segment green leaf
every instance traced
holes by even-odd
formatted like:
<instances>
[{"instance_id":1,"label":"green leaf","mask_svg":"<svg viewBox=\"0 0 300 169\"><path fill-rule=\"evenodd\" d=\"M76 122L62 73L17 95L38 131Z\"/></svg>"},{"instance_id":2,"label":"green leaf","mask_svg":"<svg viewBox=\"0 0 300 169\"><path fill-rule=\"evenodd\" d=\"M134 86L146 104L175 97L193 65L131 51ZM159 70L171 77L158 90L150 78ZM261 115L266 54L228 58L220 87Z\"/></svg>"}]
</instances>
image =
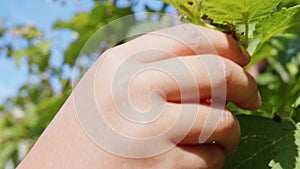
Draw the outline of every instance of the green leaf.
<instances>
[{"instance_id":1,"label":"green leaf","mask_svg":"<svg viewBox=\"0 0 300 169\"><path fill-rule=\"evenodd\" d=\"M275 8L280 2L280 0L237 0L205 0L204 6L205 6L206 14L209 18L213 20L213 22L219 24L232 23L235 25L240 24L244 25L244 34L243 46L248 49L250 34L250 24L254 24L269 16L273 12Z\"/></svg>"},{"instance_id":2,"label":"green leaf","mask_svg":"<svg viewBox=\"0 0 300 169\"><path fill-rule=\"evenodd\" d=\"M282 33L283 34L278 34L273 36L269 39L267 40L263 43L261 42L257 48L255 50L252 56L251 62L246 66L249 67L253 65L266 58L276 57L276 59L281 61L283 65L287 64L287 70L290 71L291 75L295 76L298 72L300 60L298 58L297 60L297 55L300 50L300 46L298 45L300 42L300 37L298 34Z\"/></svg>"},{"instance_id":3,"label":"green leaf","mask_svg":"<svg viewBox=\"0 0 300 169\"><path fill-rule=\"evenodd\" d=\"M8 159L12 157L10 156L16 151L17 147L17 145L15 141L13 142L6 142L2 144L0 144L0 168L5 168L5 165Z\"/></svg>"},{"instance_id":4,"label":"green leaf","mask_svg":"<svg viewBox=\"0 0 300 169\"><path fill-rule=\"evenodd\" d=\"M251 116L240 115L238 117L241 127L241 131L242 135L240 144L237 152L231 153L226 154L226 161L224 169L252 169L256 168L261 169L268 169L269 164L275 168L280 166L285 169L293 169L300 162L296 159L299 155L299 141L300 137L299 134L300 130L298 125L297 130L295 130L294 125L291 121L286 120L282 120L278 122L271 119L259 117Z\"/></svg>"},{"instance_id":5,"label":"green leaf","mask_svg":"<svg viewBox=\"0 0 300 169\"><path fill-rule=\"evenodd\" d=\"M183 15L183 16L187 18L182 18L185 19L192 23L197 24L203 25L204 23L205 22L201 20L201 17L204 15L203 0L179 0L181 1L175 0L163 0L163 1L172 5L177 9L179 13Z\"/></svg>"},{"instance_id":6,"label":"green leaf","mask_svg":"<svg viewBox=\"0 0 300 169\"><path fill-rule=\"evenodd\" d=\"M275 7L280 3L280 0L225 0L205 0L204 5L206 10L206 14L207 14L209 18L213 19L213 22L216 23L223 24L227 22L231 22L235 24L246 24L255 23L268 16L272 12L273 12Z\"/></svg>"},{"instance_id":7,"label":"green leaf","mask_svg":"<svg viewBox=\"0 0 300 169\"><path fill-rule=\"evenodd\" d=\"M260 49L255 48L253 52L253 53L250 63L246 66L246 70L247 69L254 65L255 64L256 64L266 58L271 57L275 57L273 56L277 54L276 48L275 50L274 48L274 44L273 46L272 41L267 41L263 44L261 44L262 46L261 45Z\"/></svg>"},{"instance_id":8,"label":"green leaf","mask_svg":"<svg viewBox=\"0 0 300 169\"><path fill-rule=\"evenodd\" d=\"M269 16L256 25L256 29L254 33L254 36L261 39L261 40L255 51L253 52L254 56L258 50L259 51L266 41L273 37L274 36L280 33L295 33L299 34L300 32L300 28L299 30L300 24L300 5L298 5L287 9L285 8L284 8L279 11L273 13Z\"/></svg>"},{"instance_id":9,"label":"green leaf","mask_svg":"<svg viewBox=\"0 0 300 169\"><path fill-rule=\"evenodd\" d=\"M30 113L32 114L27 113L26 122L26 123L31 130L29 131L28 136L31 138L37 137L47 126L59 110L67 98L68 97L68 93L65 93L65 94L58 97L52 97L47 99L36 105L36 107L33 112Z\"/></svg>"},{"instance_id":10,"label":"green leaf","mask_svg":"<svg viewBox=\"0 0 300 169\"><path fill-rule=\"evenodd\" d=\"M132 14L130 8L123 8L121 9L116 7L110 3L96 3L95 6L90 13L85 13L87 12L77 14L73 18L68 21L59 21L54 24L53 29L70 29L75 32L80 36L73 42L69 46L67 50L65 50L64 57L65 55L64 62L72 66L75 64L76 60L79 55L82 48L90 37L95 33L101 28L102 28L109 23L124 16ZM113 29L118 29L126 33L128 29L124 29L125 25L130 25L133 23L128 22ZM98 52L100 47L100 43L96 43L94 44L90 44L92 49L96 49L92 52ZM107 39L113 39L114 34L106 34ZM97 42L102 42L99 38Z\"/></svg>"},{"instance_id":11,"label":"green leaf","mask_svg":"<svg viewBox=\"0 0 300 169\"><path fill-rule=\"evenodd\" d=\"M258 76L256 80L257 84L262 85L267 85L271 83L277 83L275 82L279 79L274 74L270 72L265 72L267 73L264 73L259 76Z\"/></svg>"},{"instance_id":12,"label":"green leaf","mask_svg":"<svg viewBox=\"0 0 300 169\"><path fill-rule=\"evenodd\" d=\"M285 8L284 8L279 11L273 13L269 16L264 19L263 21L256 25L256 29L254 33L256 37L263 39L263 40L268 39L275 35L279 33L287 32L292 33L300 33L300 28L299 30L300 22L300 5L298 5L287 9Z\"/></svg>"},{"instance_id":13,"label":"green leaf","mask_svg":"<svg viewBox=\"0 0 300 169\"><path fill-rule=\"evenodd\" d=\"M15 59L15 63L19 66L22 58L29 55L29 54L28 50L14 50L16 51L12 51L12 57Z\"/></svg>"},{"instance_id":14,"label":"green leaf","mask_svg":"<svg viewBox=\"0 0 300 169\"><path fill-rule=\"evenodd\" d=\"M82 28L82 27L88 23L89 16L88 13L84 12L80 13L76 15L71 19L70 20L65 22L60 20L59 20L51 27L54 29L60 29L65 28L74 29L74 30Z\"/></svg>"},{"instance_id":15,"label":"green leaf","mask_svg":"<svg viewBox=\"0 0 300 169\"><path fill-rule=\"evenodd\" d=\"M298 96L298 97L295 101L292 106L293 108L297 108L300 104L300 96Z\"/></svg>"},{"instance_id":16,"label":"green leaf","mask_svg":"<svg viewBox=\"0 0 300 169\"><path fill-rule=\"evenodd\" d=\"M283 169L280 164L281 163L276 162L273 160L271 160L270 164L269 162L269 167L271 167L273 169Z\"/></svg>"},{"instance_id":17,"label":"green leaf","mask_svg":"<svg viewBox=\"0 0 300 169\"><path fill-rule=\"evenodd\" d=\"M300 123L297 123L295 132L294 136L296 140L295 139L295 143L297 147L298 152L298 156L296 158L297 163L296 164L295 168L298 168L296 169L300 168Z\"/></svg>"},{"instance_id":18,"label":"green leaf","mask_svg":"<svg viewBox=\"0 0 300 169\"><path fill-rule=\"evenodd\" d=\"M45 40L30 46L28 48L19 50L15 50L12 52L12 56L13 56L15 60L17 65L19 65L22 58L24 57L28 57L29 59L30 66L34 65L38 65L40 70L41 71L45 71L45 70L48 65L50 54L50 50L52 43L52 41L47 41Z\"/></svg>"},{"instance_id":19,"label":"green leaf","mask_svg":"<svg viewBox=\"0 0 300 169\"><path fill-rule=\"evenodd\" d=\"M294 5L300 4L300 0L282 0L278 7L279 9L283 7L289 7L296 6Z\"/></svg>"}]
</instances>

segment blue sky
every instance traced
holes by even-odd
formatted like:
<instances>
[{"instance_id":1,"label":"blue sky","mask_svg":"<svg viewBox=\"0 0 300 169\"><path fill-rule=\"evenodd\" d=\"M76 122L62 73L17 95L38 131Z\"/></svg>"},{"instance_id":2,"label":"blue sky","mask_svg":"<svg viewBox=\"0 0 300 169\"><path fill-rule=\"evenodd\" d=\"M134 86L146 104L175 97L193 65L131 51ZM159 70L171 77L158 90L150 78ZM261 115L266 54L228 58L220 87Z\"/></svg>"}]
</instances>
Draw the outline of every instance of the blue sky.
<instances>
[{"instance_id":1,"label":"blue sky","mask_svg":"<svg viewBox=\"0 0 300 169\"><path fill-rule=\"evenodd\" d=\"M52 25L59 19L62 20L68 20L77 13L83 11L89 11L93 6L93 0L2 0L0 3L0 20L4 20L5 26L9 27L18 24L33 24L45 33L47 38L56 40L52 47L52 57L50 61L53 64L60 65L63 58L61 50L62 51L67 48L72 39L72 33L68 31L55 31L51 30ZM31 80L26 73L27 69L26 64L21 63L18 67L13 60L3 57L0 52L0 105L4 100L5 98L15 95L19 87L27 81ZM145 4L154 9L160 9L163 5L161 1L151 0L137 0L138 4L133 9L134 12L144 11ZM119 0L117 6L123 6L128 4L128 0ZM174 13L174 8L168 8L167 12ZM55 88L57 82L53 81Z\"/></svg>"},{"instance_id":2,"label":"blue sky","mask_svg":"<svg viewBox=\"0 0 300 169\"><path fill-rule=\"evenodd\" d=\"M62 49L66 47L72 39L72 35L68 31L62 32L55 32L51 31L51 27L55 21L59 19L66 20L70 18L75 14L83 10L87 11L90 10L94 3L90 0L65 0L65 3L63 5L60 0L54 3L50 0L2 0L0 3L0 20L4 20L5 25L9 27L16 24L33 24L46 33L47 38L55 38L59 37L60 40L58 44ZM0 103L3 102L4 98L14 95L19 87L29 78L26 73L27 67L23 64L16 66L13 60L7 59L0 55ZM58 62L63 59L57 55L58 57L54 58L53 63Z\"/></svg>"}]
</instances>

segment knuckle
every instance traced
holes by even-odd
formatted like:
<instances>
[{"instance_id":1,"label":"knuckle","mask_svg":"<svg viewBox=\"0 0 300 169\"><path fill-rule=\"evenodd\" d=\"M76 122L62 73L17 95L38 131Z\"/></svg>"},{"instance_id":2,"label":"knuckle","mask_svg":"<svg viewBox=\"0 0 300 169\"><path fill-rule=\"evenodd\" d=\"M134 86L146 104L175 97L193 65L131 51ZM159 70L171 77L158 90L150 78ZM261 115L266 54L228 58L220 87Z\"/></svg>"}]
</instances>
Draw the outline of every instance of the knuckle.
<instances>
[{"instance_id":1,"label":"knuckle","mask_svg":"<svg viewBox=\"0 0 300 169\"><path fill-rule=\"evenodd\" d=\"M226 60L224 65L225 65L224 71L225 71L224 73L225 75L225 79L226 85L230 85L234 77L233 76L233 70L232 65L229 65L231 64L227 61Z\"/></svg>"},{"instance_id":2,"label":"knuckle","mask_svg":"<svg viewBox=\"0 0 300 169\"><path fill-rule=\"evenodd\" d=\"M222 114L220 121L221 122L220 125L220 130L218 134L223 135L227 135L237 128L238 126L238 125L237 121L232 113L227 109L225 109Z\"/></svg>"},{"instance_id":3,"label":"knuckle","mask_svg":"<svg viewBox=\"0 0 300 169\"><path fill-rule=\"evenodd\" d=\"M143 77L145 77L146 76L137 75L135 76L130 79L128 80L130 80L130 84L132 85L131 87L139 89L143 89L147 87L148 87L149 83L147 79Z\"/></svg>"}]
</instances>

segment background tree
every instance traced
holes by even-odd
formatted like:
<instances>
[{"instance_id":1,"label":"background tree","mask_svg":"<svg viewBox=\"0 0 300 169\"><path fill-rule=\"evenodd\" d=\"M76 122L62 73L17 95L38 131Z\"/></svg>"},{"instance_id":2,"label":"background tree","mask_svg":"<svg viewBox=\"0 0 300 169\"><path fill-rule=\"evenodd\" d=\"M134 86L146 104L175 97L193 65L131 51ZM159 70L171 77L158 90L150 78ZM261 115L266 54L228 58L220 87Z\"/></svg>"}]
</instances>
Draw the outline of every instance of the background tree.
<instances>
[{"instance_id":1,"label":"background tree","mask_svg":"<svg viewBox=\"0 0 300 169\"><path fill-rule=\"evenodd\" d=\"M67 76L63 75L66 68L72 69L75 65L75 62L82 47L91 35L101 27L110 22L118 18L132 13L131 8L118 8L112 3L108 1L95 1L94 6L91 11L78 13L74 17L67 21L58 21L53 25L53 29L69 29L78 34L78 38L72 42L64 52L64 59L62 65L58 67L50 64L49 60L52 54L53 49L52 44L56 39L49 40L45 37L44 33L32 25L18 25L11 27L6 27L2 22L0 26L0 38L11 39L1 46L0 51L6 54L7 59L13 59L18 65L21 59L25 59L29 68L28 72L30 77L35 80L31 82L27 82L20 87L16 96L7 99L0 107L0 168L4 168L8 163L14 167L23 159L26 153L49 123L58 111L72 90L71 75ZM17 49L14 45L14 40L20 40L25 41L26 45L23 49ZM60 83L54 86L62 90L55 92L54 87L50 82L53 79L58 79ZM87 68L88 65L77 63L76 67Z\"/></svg>"}]
</instances>

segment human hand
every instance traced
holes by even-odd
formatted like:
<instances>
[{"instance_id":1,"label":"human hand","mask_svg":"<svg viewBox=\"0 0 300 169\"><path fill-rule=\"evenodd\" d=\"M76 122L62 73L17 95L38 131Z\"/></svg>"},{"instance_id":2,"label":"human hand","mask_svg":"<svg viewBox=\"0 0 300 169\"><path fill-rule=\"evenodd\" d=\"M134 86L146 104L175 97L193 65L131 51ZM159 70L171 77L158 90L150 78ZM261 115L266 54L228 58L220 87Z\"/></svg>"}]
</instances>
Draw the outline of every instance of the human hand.
<instances>
[{"instance_id":1,"label":"human hand","mask_svg":"<svg viewBox=\"0 0 300 169\"><path fill-rule=\"evenodd\" d=\"M77 114L85 131L94 142L104 149L101 157L102 165L106 168L168 168L177 169L208 168L222 168L224 161L224 151L235 151L238 145L240 137L239 123L232 113L225 106L225 102L230 101L242 108L252 110L260 107L260 98L255 81L241 66L245 66L251 57L241 50L235 40L220 32L209 29L188 24L184 24L150 33L122 45L113 48L103 54L100 58L86 74L78 85L74 92L75 104ZM101 114L100 118L95 115L87 115L88 112L96 112ZM204 101L208 99L213 99L211 104Z\"/></svg>"}]
</instances>

